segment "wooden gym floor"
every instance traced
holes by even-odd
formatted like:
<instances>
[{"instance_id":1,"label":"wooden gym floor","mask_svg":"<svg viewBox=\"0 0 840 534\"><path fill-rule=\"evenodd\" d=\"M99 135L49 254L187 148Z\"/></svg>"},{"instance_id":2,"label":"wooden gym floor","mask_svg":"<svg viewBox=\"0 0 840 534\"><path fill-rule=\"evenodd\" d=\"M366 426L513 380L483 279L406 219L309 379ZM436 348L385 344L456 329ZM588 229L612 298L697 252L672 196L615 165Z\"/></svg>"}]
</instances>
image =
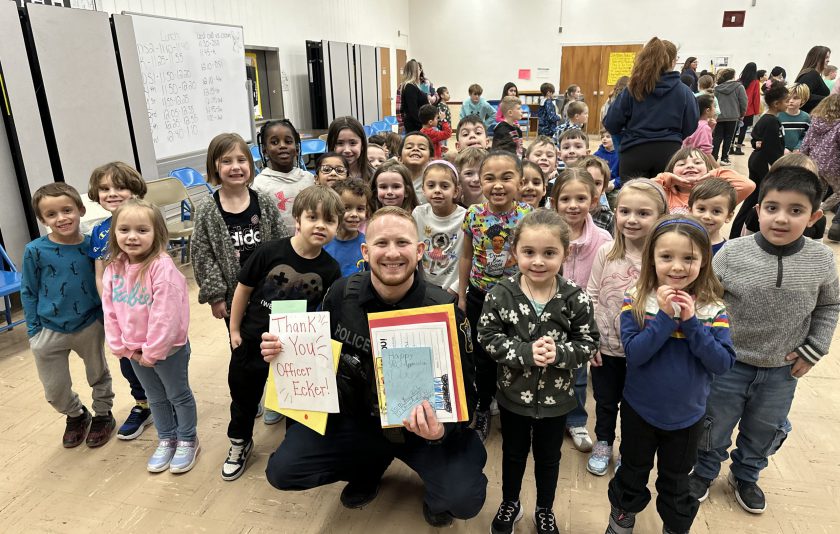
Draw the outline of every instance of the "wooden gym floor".
<instances>
[{"instance_id":1,"label":"wooden gym floor","mask_svg":"<svg viewBox=\"0 0 840 534\"><path fill-rule=\"evenodd\" d=\"M283 439L284 425L266 426L259 420L255 427L255 450L244 476L235 482L222 482L219 471L227 453L228 393L226 377L229 354L224 324L212 318L207 305L199 305L190 267L184 269L191 286L191 383L197 399L202 450L195 469L185 475L149 474L144 466L157 441L153 426L133 442L111 441L100 449L63 449L60 442L65 420L45 402L23 326L0 336L0 532L153 532L157 531L255 533L423 533L435 531L424 523L421 511L422 487L418 477L397 460L387 471L379 497L363 510L345 510L338 501L341 483L306 492L286 493L273 490L263 478L267 457ZM840 447L832 440L840 438L840 345L836 336L832 353L800 382L790 418L795 430L762 475L761 485L768 497L768 510L760 517L742 512L725 481L726 466L696 518L692 533L833 534L840 532ZM585 470L586 455L574 450L566 439L554 509L562 533L603 533L609 510L606 493L609 477L595 477ZM456 521L450 532L486 533L501 498L501 436L495 428L487 443L488 461L485 472L489 480L486 503L479 516L469 521ZM110 360L116 395L114 413L119 425L134 404L115 360ZM535 496L532 472L524 479L522 499L526 514L517 532L534 532L532 518ZM637 534L661 533L661 524L653 503L637 518ZM72 370L77 392L90 407L90 396L80 361L73 357ZM746 156L732 156L736 170L746 174ZM590 394L590 415L594 405ZM590 432L595 420L590 416Z\"/></svg>"}]
</instances>

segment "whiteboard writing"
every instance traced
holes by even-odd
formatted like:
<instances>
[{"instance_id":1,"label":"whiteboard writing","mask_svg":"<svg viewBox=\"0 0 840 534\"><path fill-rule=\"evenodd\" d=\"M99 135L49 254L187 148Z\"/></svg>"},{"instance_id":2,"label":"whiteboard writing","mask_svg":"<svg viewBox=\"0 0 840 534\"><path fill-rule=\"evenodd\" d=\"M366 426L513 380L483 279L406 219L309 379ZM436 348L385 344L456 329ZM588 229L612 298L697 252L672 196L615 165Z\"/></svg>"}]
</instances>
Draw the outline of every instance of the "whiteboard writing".
<instances>
[{"instance_id":1,"label":"whiteboard writing","mask_svg":"<svg viewBox=\"0 0 840 534\"><path fill-rule=\"evenodd\" d=\"M132 15L140 67L156 158L160 159L205 150L213 136L223 132L235 132L250 140L250 119L245 82L246 78L242 28L188 21Z\"/></svg>"}]
</instances>

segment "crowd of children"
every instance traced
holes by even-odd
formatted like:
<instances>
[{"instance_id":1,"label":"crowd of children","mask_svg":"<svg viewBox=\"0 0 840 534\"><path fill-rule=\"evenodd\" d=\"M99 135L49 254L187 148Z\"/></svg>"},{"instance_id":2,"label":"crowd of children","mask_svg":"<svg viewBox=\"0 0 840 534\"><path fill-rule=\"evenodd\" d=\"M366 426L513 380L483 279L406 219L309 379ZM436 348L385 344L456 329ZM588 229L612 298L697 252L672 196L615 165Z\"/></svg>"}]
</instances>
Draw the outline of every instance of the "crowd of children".
<instances>
[{"instance_id":1,"label":"crowd of children","mask_svg":"<svg viewBox=\"0 0 840 534\"><path fill-rule=\"evenodd\" d=\"M536 494L534 521L540 533L558 533L553 507L564 435L587 456L586 470L601 477L615 466L609 488L608 534L628 534L651 497L647 482L657 456L657 508L667 532L686 533L729 451L733 426L740 424L729 481L742 508L758 514L767 507L758 476L791 428L787 418L796 384L828 351L840 308L840 290L833 253L809 232L840 199L840 95L827 96L810 116L798 109L809 97L807 86L774 82L763 91L767 108L754 125L748 178L726 167L738 121L747 113L746 90L730 68L698 79L699 126L656 178L621 181L613 137L602 129L600 147L591 155L586 127L589 112L576 85L569 87L558 112L553 84L543 83L537 138L528 141L518 125L523 115L516 85L505 86L498 110L482 99L482 87L473 83L453 131L446 87L438 88L438 104L419 107L420 130L368 138L357 119L342 116L329 125L327 147L311 173L300 165L300 135L290 120L266 121L257 138L264 169L257 175L248 145L236 134L219 134L208 144L207 179L216 190L196 206L192 254L199 303L210 305L212 317L225 320L229 335L230 447L220 473L227 482L242 476L254 447L253 431L269 369L259 347L273 301L300 299L314 312L333 281L368 269L362 254L367 219L382 207L398 207L413 216L422 246L421 272L426 281L453 293L469 322L474 351L477 403L470 426L485 442L498 412L502 439L502 501L490 527L494 534L510 533L524 514L520 494L529 451L534 455ZM51 233L26 245L22 295L32 350L48 403L67 417L63 446L106 444L114 430L112 381L103 345L117 358L136 403L117 437L132 440L154 421L159 443L146 464L149 471L189 472L200 454L195 401L189 384L189 301L186 280L167 253L168 235L161 211L143 200L146 183L129 165L116 162L94 169L87 196L113 214L87 236L79 231L85 209L78 192L63 182L42 187L32 197L33 210ZM81 355L93 394L93 417L70 387L68 353ZM586 389L590 375L594 396L595 440L587 431ZM734 218L729 242L721 231ZM269 425L283 417L267 410ZM824 182L835 192L823 200ZM616 451L619 412L622 440ZM740 238L742 224L754 233Z\"/></svg>"}]
</instances>

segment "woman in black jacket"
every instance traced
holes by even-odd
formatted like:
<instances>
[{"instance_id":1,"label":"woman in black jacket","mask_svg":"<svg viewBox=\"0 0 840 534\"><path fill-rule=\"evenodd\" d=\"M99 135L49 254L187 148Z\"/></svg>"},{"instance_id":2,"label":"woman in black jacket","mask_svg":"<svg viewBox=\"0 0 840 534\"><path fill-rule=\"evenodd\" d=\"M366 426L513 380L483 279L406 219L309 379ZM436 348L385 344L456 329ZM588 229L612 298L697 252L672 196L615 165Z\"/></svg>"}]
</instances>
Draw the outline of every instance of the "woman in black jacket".
<instances>
[{"instance_id":1,"label":"woman in black jacket","mask_svg":"<svg viewBox=\"0 0 840 534\"><path fill-rule=\"evenodd\" d=\"M803 112L810 113L817 105L821 100L830 94L830 90L823 80L822 73L829 62L831 50L827 47L823 46L814 46L807 54L802 68L796 78L796 83L802 83L808 86L810 93L810 99L800 107Z\"/></svg>"},{"instance_id":2,"label":"woman in black jacket","mask_svg":"<svg viewBox=\"0 0 840 534\"><path fill-rule=\"evenodd\" d=\"M405 132L412 132L419 131L422 127L419 115L419 109L424 105L429 103L426 94L419 88L421 70L419 63L413 59L405 64L399 89L401 96L400 112Z\"/></svg>"},{"instance_id":3,"label":"woman in black jacket","mask_svg":"<svg viewBox=\"0 0 840 534\"><path fill-rule=\"evenodd\" d=\"M696 70L698 66L698 59L695 57L688 57L685 62L681 72L681 76L686 75L690 76L694 80L690 86L691 90L695 93L699 92L698 91L698 76Z\"/></svg>"}]
</instances>

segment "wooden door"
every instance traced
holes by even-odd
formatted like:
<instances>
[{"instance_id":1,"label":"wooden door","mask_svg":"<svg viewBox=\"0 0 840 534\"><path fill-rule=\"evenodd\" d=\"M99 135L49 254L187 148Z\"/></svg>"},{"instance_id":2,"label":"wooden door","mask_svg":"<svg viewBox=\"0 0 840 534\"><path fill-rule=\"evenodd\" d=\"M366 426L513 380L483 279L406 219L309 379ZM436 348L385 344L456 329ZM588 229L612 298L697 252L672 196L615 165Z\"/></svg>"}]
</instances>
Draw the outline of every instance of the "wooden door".
<instances>
[{"instance_id":1,"label":"wooden door","mask_svg":"<svg viewBox=\"0 0 840 534\"><path fill-rule=\"evenodd\" d=\"M397 84L399 84L405 64L407 63L407 54L405 50L400 49L396 49L396 67L395 74L397 78Z\"/></svg>"},{"instance_id":2,"label":"wooden door","mask_svg":"<svg viewBox=\"0 0 840 534\"><path fill-rule=\"evenodd\" d=\"M390 48L380 47L380 62L380 80L381 108L383 117L391 115L391 81L390 58Z\"/></svg>"},{"instance_id":3,"label":"wooden door","mask_svg":"<svg viewBox=\"0 0 840 534\"><path fill-rule=\"evenodd\" d=\"M575 84L580 86L584 101L588 105L589 115L586 131L591 134L597 134L600 126L599 118L600 100L600 91L601 59L602 55L601 46L562 46L560 85L557 89L557 94L562 95L570 85Z\"/></svg>"},{"instance_id":4,"label":"wooden door","mask_svg":"<svg viewBox=\"0 0 840 534\"><path fill-rule=\"evenodd\" d=\"M599 121L603 119L600 115L600 108L607 100L615 85L614 80L609 79L620 77L619 75L624 74L629 75L629 70L623 70L616 72L614 76L610 76L610 65L613 64L614 68L620 68L627 65L627 61L631 60L631 56L624 56L625 61L611 61L611 54L616 53L638 53L642 48L643 44L628 44L624 45L607 45L601 46L601 70L599 84L599 92L600 104L595 116L599 116ZM592 114L592 110L590 110L590 115Z\"/></svg>"}]
</instances>

